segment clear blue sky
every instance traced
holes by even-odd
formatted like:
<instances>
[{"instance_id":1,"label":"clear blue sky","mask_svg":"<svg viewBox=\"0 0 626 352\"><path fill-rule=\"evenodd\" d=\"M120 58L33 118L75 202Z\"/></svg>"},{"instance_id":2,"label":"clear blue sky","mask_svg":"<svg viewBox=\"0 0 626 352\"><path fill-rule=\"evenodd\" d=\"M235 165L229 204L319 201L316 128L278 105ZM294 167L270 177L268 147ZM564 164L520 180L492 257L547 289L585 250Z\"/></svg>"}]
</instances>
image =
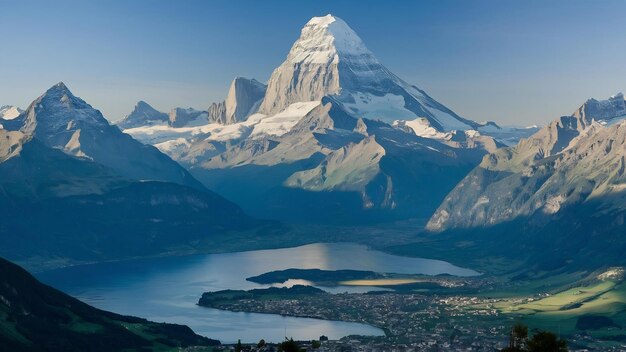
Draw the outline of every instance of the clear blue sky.
<instances>
[{"instance_id":1,"label":"clear blue sky","mask_svg":"<svg viewBox=\"0 0 626 352\"><path fill-rule=\"evenodd\" d=\"M0 0L0 105L13 104L25 107L55 82L64 81L74 93L98 108L112 121L130 112L137 100L145 100L164 112L178 106L206 109L210 103L224 98L230 80L237 75L267 80L273 69L281 63L309 17L331 13L342 18L355 30L383 64L405 80L426 90L433 97L462 115L475 120L494 120L504 124L524 125L545 122L572 111L588 97L605 98L626 88L626 21L624 1L411 1L189 1L129 0L55 1Z\"/></svg>"}]
</instances>

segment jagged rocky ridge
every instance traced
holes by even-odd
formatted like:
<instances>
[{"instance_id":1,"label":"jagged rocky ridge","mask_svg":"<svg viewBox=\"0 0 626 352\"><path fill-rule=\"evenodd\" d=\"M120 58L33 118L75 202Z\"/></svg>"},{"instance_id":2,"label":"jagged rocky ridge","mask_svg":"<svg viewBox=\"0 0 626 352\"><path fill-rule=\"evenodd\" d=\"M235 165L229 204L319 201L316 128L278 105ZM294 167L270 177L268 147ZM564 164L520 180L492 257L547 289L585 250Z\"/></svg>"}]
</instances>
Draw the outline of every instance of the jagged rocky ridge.
<instances>
[{"instance_id":1,"label":"jagged rocky ridge","mask_svg":"<svg viewBox=\"0 0 626 352\"><path fill-rule=\"evenodd\" d=\"M257 112L261 102L265 94L266 86L254 79L249 79L242 77L236 77L231 84L225 101L218 103L213 103L208 110L208 119L209 123L232 124L246 120L249 116Z\"/></svg>"},{"instance_id":2,"label":"jagged rocky ridge","mask_svg":"<svg viewBox=\"0 0 626 352\"><path fill-rule=\"evenodd\" d=\"M136 105L132 112L121 120L117 122L118 127L125 129L143 126L149 126L155 124L161 124L166 123L170 120L168 114L158 111L144 101L139 101Z\"/></svg>"},{"instance_id":3,"label":"jagged rocky ridge","mask_svg":"<svg viewBox=\"0 0 626 352\"><path fill-rule=\"evenodd\" d=\"M254 79L249 79L242 77L236 77L232 82L225 100L219 103L214 103L205 111L198 110L191 108L174 108L167 114L156 110L144 101L139 101L132 112L116 123L122 129L131 129L139 127L158 126L166 125L174 128L187 127L194 127L214 123L225 125L243 121L249 116L257 111L264 96L266 86Z\"/></svg>"},{"instance_id":4,"label":"jagged rocky ridge","mask_svg":"<svg viewBox=\"0 0 626 352\"><path fill-rule=\"evenodd\" d=\"M174 108L168 113L161 112L155 109L147 103L143 101L139 101L131 113L115 123L120 129L127 130L135 128L154 127L159 128L167 126L176 128L185 127L191 127L204 125L209 122L207 112L190 108Z\"/></svg>"},{"instance_id":5,"label":"jagged rocky ridge","mask_svg":"<svg viewBox=\"0 0 626 352\"><path fill-rule=\"evenodd\" d=\"M551 216L560 213L563 209L587 202L602 203L606 209L624 210L624 159L626 155L626 125L623 121L626 116L625 102L622 93L603 101L590 99L571 115L562 117L550 123L528 139L523 139L517 146L500 149L484 157L480 165L467 175L446 198L427 225L429 229L439 231L448 229L490 226L522 217L529 217L539 214Z\"/></svg>"}]
</instances>

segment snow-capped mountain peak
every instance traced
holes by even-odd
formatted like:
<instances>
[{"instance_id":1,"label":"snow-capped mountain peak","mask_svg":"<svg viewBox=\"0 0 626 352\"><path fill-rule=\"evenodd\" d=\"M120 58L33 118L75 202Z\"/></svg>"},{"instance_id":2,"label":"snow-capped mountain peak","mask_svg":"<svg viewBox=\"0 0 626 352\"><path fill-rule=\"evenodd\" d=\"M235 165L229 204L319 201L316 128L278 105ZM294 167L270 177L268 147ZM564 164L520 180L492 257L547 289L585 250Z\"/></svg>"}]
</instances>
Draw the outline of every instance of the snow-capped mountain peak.
<instances>
[{"instance_id":1,"label":"snow-capped mountain peak","mask_svg":"<svg viewBox=\"0 0 626 352\"><path fill-rule=\"evenodd\" d=\"M61 103L68 107L83 107L87 104L81 99L74 96L67 86L63 82L59 82L47 90L42 97L42 98L50 100L57 100Z\"/></svg>"},{"instance_id":2,"label":"snow-capped mountain peak","mask_svg":"<svg viewBox=\"0 0 626 352\"><path fill-rule=\"evenodd\" d=\"M49 88L47 92L54 91L58 91L67 92L71 94L68 87L66 86L64 82L61 81Z\"/></svg>"},{"instance_id":3,"label":"snow-capped mountain peak","mask_svg":"<svg viewBox=\"0 0 626 352\"><path fill-rule=\"evenodd\" d=\"M146 102L144 101L139 101L135 106L132 112L116 123L119 127L124 129L142 126L146 126L162 124L167 124L168 120L168 114L158 111Z\"/></svg>"},{"instance_id":4,"label":"snow-capped mountain peak","mask_svg":"<svg viewBox=\"0 0 626 352\"><path fill-rule=\"evenodd\" d=\"M309 63L322 64L340 60L338 56L369 56L370 59L377 62L373 55L366 47L362 41L354 31L341 19L329 14L321 17L313 17L302 29L300 38L295 42L288 56L287 61L294 64L299 63L311 64Z\"/></svg>"},{"instance_id":5,"label":"snow-capped mountain peak","mask_svg":"<svg viewBox=\"0 0 626 352\"><path fill-rule=\"evenodd\" d=\"M148 103L142 100L139 100L135 106L135 110L144 110L152 108Z\"/></svg>"},{"instance_id":6,"label":"snow-capped mountain peak","mask_svg":"<svg viewBox=\"0 0 626 352\"><path fill-rule=\"evenodd\" d=\"M342 104L353 117L377 120L390 124L396 120L413 120L417 118L426 118L431 126L439 132L476 129L480 124L461 117L429 96L422 90L402 80L380 63L355 32L340 18L330 15L312 18L303 28L299 37L293 45L284 62L271 74L265 96L258 112L268 115L273 115L296 103L319 101L324 97L331 96L338 102Z\"/></svg>"},{"instance_id":7,"label":"snow-capped mountain peak","mask_svg":"<svg viewBox=\"0 0 626 352\"><path fill-rule=\"evenodd\" d=\"M36 100L34 105L42 106L44 103L56 105L57 104L61 104L67 108L91 108L91 106L81 99L73 95L69 89L63 82L59 82L50 88L41 96ZM30 105L29 109L34 106Z\"/></svg>"},{"instance_id":8,"label":"snow-capped mountain peak","mask_svg":"<svg viewBox=\"0 0 626 352\"><path fill-rule=\"evenodd\" d=\"M30 104L27 110L14 120L16 126L20 126L21 131L27 134L33 134L36 130L49 136L54 131L58 132L79 129L78 125L84 124L99 128L103 126L108 126L108 121L104 118L100 112L80 98L75 96L63 82L59 82L50 88L42 95Z\"/></svg>"},{"instance_id":9,"label":"snow-capped mountain peak","mask_svg":"<svg viewBox=\"0 0 626 352\"><path fill-rule=\"evenodd\" d=\"M313 17L303 28L299 37L292 46L285 60L272 74L269 81L267 91L259 112L266 114L274 114L297 102L318 101L324 96L340 94L342 90L369 90L384 86L383 82L394 79L388 70L384 68L367 48L359 37L343 20L331 15L320 17Z\"/></svg>"}]
</instances>

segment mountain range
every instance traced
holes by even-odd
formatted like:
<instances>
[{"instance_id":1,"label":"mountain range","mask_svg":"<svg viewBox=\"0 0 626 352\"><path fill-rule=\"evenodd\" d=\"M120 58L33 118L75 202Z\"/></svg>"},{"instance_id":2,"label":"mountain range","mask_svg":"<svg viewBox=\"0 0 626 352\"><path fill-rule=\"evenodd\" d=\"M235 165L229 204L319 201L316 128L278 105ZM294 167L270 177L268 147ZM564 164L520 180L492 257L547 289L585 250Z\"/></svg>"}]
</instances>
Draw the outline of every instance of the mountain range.
<instances>
[{"instance_id":1,"label":"mountain range","mask_svg":"<svg viewBox=\"0 0 626 352\"><path fill-rule=\"evenodd\" d=\"M65 259L106 258L138 253L148 255L203 242L213 234L234 231L250 231L265 223L252 218L322 224L363 224L422 218L431 232L471 231L523 223L510 233L540 232L557 224L575 234L590 228L598 218L604 219L602 229L609 232L622 231L623 210L624 128L626 104L622 93L605 100L590 99L570 115L561 117L541 128L503 128L492 122L480 123L461 116L429 96L425 91L405 82L380 63L353 30L339 18L329 15L310 19L284 60L272 73L267 84L240 76L233 80L223 101L211 104L205 111L178 107L164 114L142 101L117 126L109 124L101 113L73 94L62 82L52 87L25 110L4 107L0 144L0 196L5 199L1 207L13 220L0 225L0 241L10 242L12 233L24 233L30 240L19 246L3 246L0 254L21 260L40 255L55 255ZM125 250L114 250L123 240L133 244ZM30 218L40 219L36 224L25 226ZM68 231L67 223L78 223Z\"/></svg>"},{"instance_id":2,"label":"mountain range","mask_svg":"<svg viewBox=\"0 0 626 352\"><path fill-rule=\"evenodd\" d=\"M232 82L225 101L210 105L207 124L176 128L168 124L153 125L150 119L123 130L142 142L154 145L184 166L208 188L217 190L253 216L290 221L326 223L341 222L386 221L430 216L446 194L479 162L483 155L535 130L502 128L492 122L479 123L460 116L431 97L424 91L402 80L381 64L353 30L342 19L328 15L313 18L307 23L282 64L275 69L266 85L255 80L238 77ZM493 132L504 137L500 140L488 135Z\"/></svg>"},{"instance_id":3,"label":"mountain range","mask_svg":"<svg viewBox=\"0 0 626 352\"><path fill-rule=\"evenodd\" d=\"M434 232L482 231L487 228L501 229L508 234L501 240L523 246L519 241L524 235L538 243L547 243L550 233L559 233L558 242L572 254L585 252L587 259L606 238L596 243L582 233L613 234L623 230L623 121L626 116L624 97L618 94L605 100L590 99L570 115L560 117L542 128L503 128L492 122L481 123L462 117L435 100L424 91L403 81L382 65L344 21L330 15L314 18L306 24L284 61L271 75L262 98L250 99L246 106L259 107L237 120L215 119L208 125L185 129L142 127L125 131L143 142L153 144L183 165L204 184L239 204L248 212L260 217L277 217L281 220L328 223L402 220L412 218L428 218L427 230ZM234 81L226 101L237 101L233 92ZM618 239L612 238L613 248L622 248ZM615 251L605 250L608 260Z\"/></svg>"},{"instance_id":4,"label":"mountain range","mask_svg":"<svg viewBox=\"0 0 626 352\"><path fill-rule=\"evenodd\" d=\"M64 84L59 83L49 89L18 116L6 122L0 132L0 209L3 219L0 229L0 254L12 259L27 262L32 258L46 258L61 262L85 261L164 253L175 248L188 248L190 243L199 243L221 233L251 229L261 224L246 215L239 207L205 188L187 171L156 148L139 142L109 123L100 113L78 97L74 96Z\"/></svg>"}]
</instances>

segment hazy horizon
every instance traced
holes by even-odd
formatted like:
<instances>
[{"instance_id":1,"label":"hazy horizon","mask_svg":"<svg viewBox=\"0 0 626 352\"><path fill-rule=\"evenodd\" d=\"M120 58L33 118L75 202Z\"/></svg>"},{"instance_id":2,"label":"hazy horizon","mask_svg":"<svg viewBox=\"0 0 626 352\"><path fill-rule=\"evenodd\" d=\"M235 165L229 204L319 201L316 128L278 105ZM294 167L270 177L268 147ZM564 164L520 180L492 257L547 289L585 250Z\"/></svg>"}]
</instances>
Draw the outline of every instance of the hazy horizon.
<instances>
[{"instance_id":1,"label":"hazy horizon","mask_svg":"<svg viewBox=\"0 0 626 352\"><path fill-rule=\"evenodd\" d=\"M625 89L621 80L626 71L620 60L626 53L620 41L613 38L626 29L626 25L616 10L619 2L554 1L549 3L537 2L482 1L475 3L452 1L433 3L403 3L355 5L348 2L328 3L305 2L294 5L288 2L212 2L190 1L178 4L156 1L98 1L86 3L75 1L22 1L18 3L0 0L0 10L4 15L0 39L8 50L0 58L0 105L11 104L24 108L53 84L62 81L76 94L101 111L112 122L130 112L137 101L144 100L163 112L178 107L208 108L211 103L224 100L230 81L237 75L266 81L274 68L280 64L310 17L331 13L343 19L354 29L382 63L404 80L419 87L462 116L478 121L492 120L504 125L543 124L559 116L571 113L588 98L604 99Z\"/></svg>"}]
</instances>

